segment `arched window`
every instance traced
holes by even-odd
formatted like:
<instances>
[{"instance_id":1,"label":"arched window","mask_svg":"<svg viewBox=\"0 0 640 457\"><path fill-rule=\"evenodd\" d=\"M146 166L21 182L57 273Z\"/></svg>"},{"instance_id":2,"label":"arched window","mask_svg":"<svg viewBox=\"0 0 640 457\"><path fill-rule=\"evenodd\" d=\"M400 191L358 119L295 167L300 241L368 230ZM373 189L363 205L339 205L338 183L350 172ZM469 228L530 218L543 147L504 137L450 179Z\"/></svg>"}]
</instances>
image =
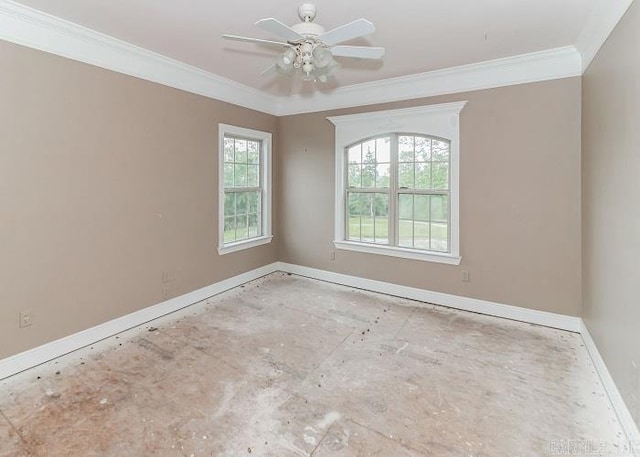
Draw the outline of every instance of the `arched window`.
<instances>
[{"instance_id":1,"label":"arched window","mask_svg":"<svg viewBox=\"0 0 640 457\"><path fill-rule=\"evenodd\" d=\"M459 114L466 102L328 118L336 125L336 237L334 243L337 248L459 265L458 189L459 147ZM390 133L373 133L388 130L390 126L398 128Z\"/></svg>"},{"instance_id":2,"label":"arched window","mask_svg":"<svg viewBox=\"0 0 640 457\"><path fill-rule=\"evenodd\" d=\"M396 133L363 140L348 147L346 157L345 193L347 198L345 240L386 245L446 253L450 252L449 234L450 220L449 214L450 200L450 141L442 138L417 134Z\"/></svg>"}]
</instances>

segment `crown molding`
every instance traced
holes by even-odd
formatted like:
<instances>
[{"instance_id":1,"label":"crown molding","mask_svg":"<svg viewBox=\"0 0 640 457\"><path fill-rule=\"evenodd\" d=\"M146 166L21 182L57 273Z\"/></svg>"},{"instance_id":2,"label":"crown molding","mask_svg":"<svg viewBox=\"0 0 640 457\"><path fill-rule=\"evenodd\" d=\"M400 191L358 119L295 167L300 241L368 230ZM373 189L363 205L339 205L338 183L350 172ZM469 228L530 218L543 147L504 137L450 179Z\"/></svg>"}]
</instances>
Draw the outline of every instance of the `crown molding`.
<instances>
[{"instance_id":1,"label":"crown molding","mask_svg":"<svg viewBox=\"0 0 640 457\"><path fill-rule=\"evenodd\" d=\"M576 46L582 57L582 72L585 72L596 55L625 13L633 2L633 0L596 0L589 16L577 41Z\"/></svg>"},{"instance_id":2,"label":"crown molding","mask_svg":"<svg viewBox=\"0 0 640 457\"><path fill-rule=\"evenodd\" d=\"M487 61L423 73L342 87L328 93L318 92L284 98L280 98L275 113L280 116L374 104L500 87L577 76L581 76L581 58L575 47L570 46Z\"/></svg>"},{"instance_id":3,"label":"crown molding","mask_svg":"<svg viewBox=\"0 0 640 457\"><path fill-rule=\"evenodd\" d=\"M146 80L256 110L271 113L275 102L275 97L258 90L120 40L9 0L0 0L0 39Z\"/></svg>"},{"instance_id":4,"label":"crown molding","mask_svg":"<svg viewBox=\"0 0 640 457\"><path fill-rule=\"evenodd\" d=\"M276 96L178 61L9 0L0 0L0 39L189 92L278 116L330 110L478 90L578 76L582 74L633 0L597 0L575 47L570 46L477 63L412 75L341 87L333 91L287 96Z\"/></svg>"}]
</instances>

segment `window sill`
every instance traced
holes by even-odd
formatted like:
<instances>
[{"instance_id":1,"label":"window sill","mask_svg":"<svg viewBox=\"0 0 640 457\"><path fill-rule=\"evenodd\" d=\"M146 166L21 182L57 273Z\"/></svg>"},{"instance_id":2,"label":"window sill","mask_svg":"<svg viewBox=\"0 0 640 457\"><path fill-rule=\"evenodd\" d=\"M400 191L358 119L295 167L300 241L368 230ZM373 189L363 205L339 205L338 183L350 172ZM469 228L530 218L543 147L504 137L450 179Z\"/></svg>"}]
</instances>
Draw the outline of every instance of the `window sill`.
<instances>
[{"instance_id":1,"label":"window sill","mask_svg":"<svg viewBox=\"0 0 640 457\"><path fill-rule=\"evenodd\" d=\"M376 245L365 243L361 243L350 241L334 241L334 246L338 249L397 257L401 258L453 265L459 265L461 261L461 257L444 253L440 254L432 252L426 252L413 249Z\"/></svg>"},{"instance_id":2,"label":"window sill","mask_svg":"<svg viewBox=\"0 0 640 457\"><path fill-rule=\"evenodd\" d=\"M220 247L218 247L218 251L219 255L222 255L239 251L262 245L267 244L271 242L273 237L271 234L267 236L263 236L233 243Z\"/></svg>"}]
</instances>

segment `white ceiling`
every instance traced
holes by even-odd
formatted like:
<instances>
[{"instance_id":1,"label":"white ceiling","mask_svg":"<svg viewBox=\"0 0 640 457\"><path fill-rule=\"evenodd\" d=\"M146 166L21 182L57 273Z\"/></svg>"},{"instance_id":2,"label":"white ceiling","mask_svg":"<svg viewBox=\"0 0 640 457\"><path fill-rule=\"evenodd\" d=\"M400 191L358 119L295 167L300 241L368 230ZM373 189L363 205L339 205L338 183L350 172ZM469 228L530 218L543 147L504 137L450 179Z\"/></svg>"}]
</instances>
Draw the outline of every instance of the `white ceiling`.
<instances>
[{"instance_id":1,"label":"white ceiling","mask_svg":"<svg viewBox=\"0 0 640 457\"><path fill-rule=\"evenodd\" d=\"M318 14L316 20L328 30L360 17L368 19L376 25L376 33L364 39L355 40L352 44L383 46L387 49L383 62L342 59L343 66L334 84L341 87L561 47L575 45L597 0L395 0L390 2L357 0L317 0ZM43 0L18 0L23 4L210 72L275 95L286 95L317 90L313 83L292 82L288 78L276 75L261 77L258 73L272 63L278 50L260 45L225 41L219 35L226 33L269 39L275 39L253 25L259 18L274 17L290 25L298 22L297 9L302 0L242 0L231 2L207 0Z\"/></svg>"}]
</instances>

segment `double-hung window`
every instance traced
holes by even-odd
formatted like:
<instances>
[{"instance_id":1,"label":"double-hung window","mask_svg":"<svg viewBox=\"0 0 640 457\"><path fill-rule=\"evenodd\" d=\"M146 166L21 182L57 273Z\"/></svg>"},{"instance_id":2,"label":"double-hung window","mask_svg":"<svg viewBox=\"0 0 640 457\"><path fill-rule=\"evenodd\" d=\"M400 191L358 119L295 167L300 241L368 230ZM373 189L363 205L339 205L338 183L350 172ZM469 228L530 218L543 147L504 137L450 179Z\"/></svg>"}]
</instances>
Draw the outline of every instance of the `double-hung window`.
<instances>
[{"instance_id":1,"label":"double-hung window","mask_svg":"<svg viewBox=\"0 0 640 457\"><path fill-rule=\"evenodd\" d=\"M449 254L450 158L450 140L421 135L394 133L366 140L350 146L347 151L346 180L346 240L351 241L403 247Z\"/></svg>"},{"instance_id":2,"label":"double-hung window","mask_svg":"<svg viewBox=\"0 0 640 457\"><path fill-rule=\"evenodd\" d=\"M465 103L461 102L449 104L328 118L336 125L336 234L334 243L337 248L379 254L452 264L460 263L458 210L459 196L459 114Z\"/></svg>"},{"instance_id":3,"label":"double-hung window","mask_svg":"<svg viewBox=\"0 0 640 457\"><path fill-rule=\"evenodd\" d=\"M219 149L219 253L223 254L267 243L272 240L271 227L271 133L247 129L224 124L219 124Z\"/></svg>"}]
</instances>

